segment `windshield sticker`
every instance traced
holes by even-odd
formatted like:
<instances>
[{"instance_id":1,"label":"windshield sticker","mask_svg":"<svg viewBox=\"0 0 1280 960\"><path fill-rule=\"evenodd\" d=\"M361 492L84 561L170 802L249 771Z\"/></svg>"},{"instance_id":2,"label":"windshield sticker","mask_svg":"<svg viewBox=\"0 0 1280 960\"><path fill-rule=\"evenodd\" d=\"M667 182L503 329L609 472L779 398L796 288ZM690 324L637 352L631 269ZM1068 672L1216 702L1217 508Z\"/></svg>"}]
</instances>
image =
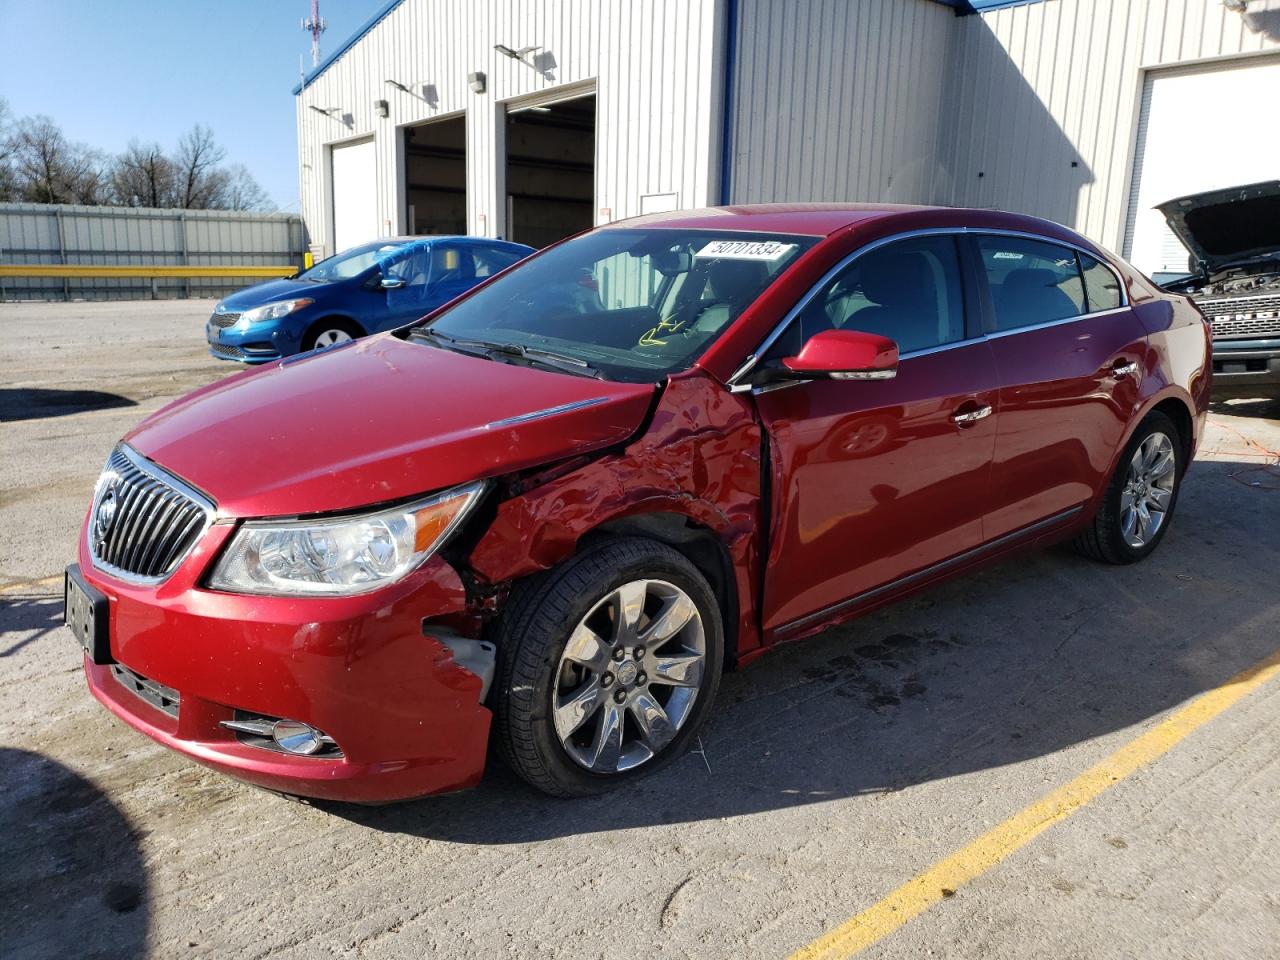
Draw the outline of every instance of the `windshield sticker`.
<instances>
[{"instance_id":1,"label":"windshield sticker","mask_svg":"<svg viewBox=\"0 0 1280 960\"><path fill-rule=\"evenodd\" d=\"M719 240L710 242L695 254L697 259L725 259L770 262L777 261L796 249L796 244L783 243L776 241L757 241Z\"/></svg>"}]
</instances>

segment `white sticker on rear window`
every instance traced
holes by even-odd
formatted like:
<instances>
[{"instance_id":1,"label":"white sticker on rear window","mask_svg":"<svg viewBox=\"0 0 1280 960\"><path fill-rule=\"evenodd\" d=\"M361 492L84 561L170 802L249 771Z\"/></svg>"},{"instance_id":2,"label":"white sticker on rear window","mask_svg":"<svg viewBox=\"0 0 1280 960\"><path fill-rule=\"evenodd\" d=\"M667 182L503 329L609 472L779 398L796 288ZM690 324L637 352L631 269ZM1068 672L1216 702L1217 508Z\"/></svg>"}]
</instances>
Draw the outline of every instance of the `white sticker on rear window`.
<instances>
[{"instance_id":1,"label":"white sticker on rear window","mask_svg":"<svg viewBox=\"0 0 1280 960\"><path fill-rule=\"evenodd\" d=\"M992 259L997 260L1020 260L1024 259L1024 255L1020 253L1011 251L997 251L992 255Z\"/></svg>"},{"instance_id":2,"label":"white sticker on rear window","mask_svg":"<svg viewBox=\"0 0 1280 960\"><path fill-rule=\"evenodd\" d=\"M728 259L772 262L780 259L796 249L796 245L774 241L719 240L710 242L696 253L694 257L702 259Z\"/></svg>"}]
</instances>

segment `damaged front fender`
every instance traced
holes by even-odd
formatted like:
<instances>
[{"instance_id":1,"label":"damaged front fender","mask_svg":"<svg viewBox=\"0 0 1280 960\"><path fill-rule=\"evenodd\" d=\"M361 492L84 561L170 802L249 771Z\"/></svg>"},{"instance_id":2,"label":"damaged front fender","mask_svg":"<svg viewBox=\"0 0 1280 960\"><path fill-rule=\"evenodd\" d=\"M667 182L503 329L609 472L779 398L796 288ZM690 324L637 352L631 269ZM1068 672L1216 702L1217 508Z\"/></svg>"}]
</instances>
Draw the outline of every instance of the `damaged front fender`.
<instances>
[{"instance_id":1,"label":"damaged front fender","mask_svg":"<svg viewBox=\"0 0 1280 960\"><path fill-rule=\"evenodd\" d=\"M732 570L725 610L735 614L733 623L726 623L739 655L759 647L758 613L755 598L760 578L761 476L761 429L748 400L728 392L708 375L696 370L672 379L657 402L648 429L619 453L607 455L498 504L494 521L472 550L467 564L479 580L493 588L554 566L571 556L584 536L612 522L654 514L675 514L712 533L725 548Z\"/></svg>"}]
</instances>

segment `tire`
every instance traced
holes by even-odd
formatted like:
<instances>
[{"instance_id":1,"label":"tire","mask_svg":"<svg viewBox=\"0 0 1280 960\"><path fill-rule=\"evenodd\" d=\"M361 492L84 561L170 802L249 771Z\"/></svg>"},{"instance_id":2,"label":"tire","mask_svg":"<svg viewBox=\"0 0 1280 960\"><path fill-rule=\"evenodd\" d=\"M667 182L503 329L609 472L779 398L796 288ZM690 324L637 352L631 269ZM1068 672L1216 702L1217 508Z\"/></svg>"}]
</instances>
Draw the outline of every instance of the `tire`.
<instances>
[{"instance_id":1,"label":"tire","mask_svg":"<svg viewBox=\"0 0 1280 960\"><path fill-rule=\"evenodd\" d=\"M498 672L492 704L496 713L494 735L501 754L513 770L538 790L561 798L601 794L670 763L690 746L704 722L717 691L723 660L723 627L720 607L708 582L682 553L646 538L619 538L596 542L557 568L517 584L497 626ZM677 621L684 624L666 640L659 639ZM618 631L617 624L629 620L639 629ZM616 613L644 608L630 617Z\"/></svg>"},{"instance_id":2,"label":"tire","mask_svg":"<svg viewBox=\"0 0 1280 960\"><path fill-rule=\"evenodd\" d=\"M325 318L316 322L308 329L301 342L301 352L307 352L322 347L328 347L347 340L356 339L365 335L363 330L353 322L342 318Z\"/></svg>"},{"instance_id":3,"label":"tire","mask_svg":"<svg viewBox=\"0 0 1280 960\"><path fill-rule=\"evenodd\" d=\"M1119 565L1133 563L1145 558L1159 545L1171 523L1185 469L1183 442L1177 427L1169 417L1157 411L1148 415L1136 429L1119 460L1091 524L1074 541L1073 546L1083 555L1102 562ZM1130 511L1127 505L1136 497L1138 503L1152 503L1145 491L1151 491L1150 498L1160 499L1155 491L1164 489L1164 473L1159 481L1142 481L1137 494L1131 494L1131 482L1141 478L1143 471L1136 472L1140 451L1163 447L1166 440L1172 460L1167 476L1168 490L1163 511L1149 505L1148 515L1160 514L1157 526L1137 543L1129 533ZM1141 532L1140 510L1137 512L1135 532Z\"/></svg>"}]
</instances>

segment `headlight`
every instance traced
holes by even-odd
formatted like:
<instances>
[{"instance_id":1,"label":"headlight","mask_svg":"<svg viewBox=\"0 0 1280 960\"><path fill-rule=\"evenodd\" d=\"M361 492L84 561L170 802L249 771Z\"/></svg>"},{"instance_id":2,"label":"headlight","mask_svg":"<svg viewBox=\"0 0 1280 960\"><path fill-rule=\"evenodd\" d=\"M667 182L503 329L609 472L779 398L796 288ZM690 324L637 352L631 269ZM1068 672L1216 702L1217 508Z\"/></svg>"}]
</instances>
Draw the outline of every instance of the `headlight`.
<instances>
[{"instance_id":1,"label":"headlight","mask_svg":"<svg viewBox=\"0 0 1280 960\"><path fill-rule=\"evenodd\" d=\"M247 324L278 319L312 304L314 300L307 298L301 298L292 300L276 302L248 310L242 313L241 320Z\"/></svg>"},{"instance_id":2,"label":"headlight","mask_svg":"<svg viewBox=\"0 0 1280 960\"><path fill-rule=\"evenodd\" d=\"M213 589L237 593L293 596L298 595L344 596L367 592L397 581L426 561L448 538L479 499L484 483L471 483L422 500L368 514L321 520L277 521L251 521L244 523L222 556L209 582Z\"/></svg>"}]
</instances>

